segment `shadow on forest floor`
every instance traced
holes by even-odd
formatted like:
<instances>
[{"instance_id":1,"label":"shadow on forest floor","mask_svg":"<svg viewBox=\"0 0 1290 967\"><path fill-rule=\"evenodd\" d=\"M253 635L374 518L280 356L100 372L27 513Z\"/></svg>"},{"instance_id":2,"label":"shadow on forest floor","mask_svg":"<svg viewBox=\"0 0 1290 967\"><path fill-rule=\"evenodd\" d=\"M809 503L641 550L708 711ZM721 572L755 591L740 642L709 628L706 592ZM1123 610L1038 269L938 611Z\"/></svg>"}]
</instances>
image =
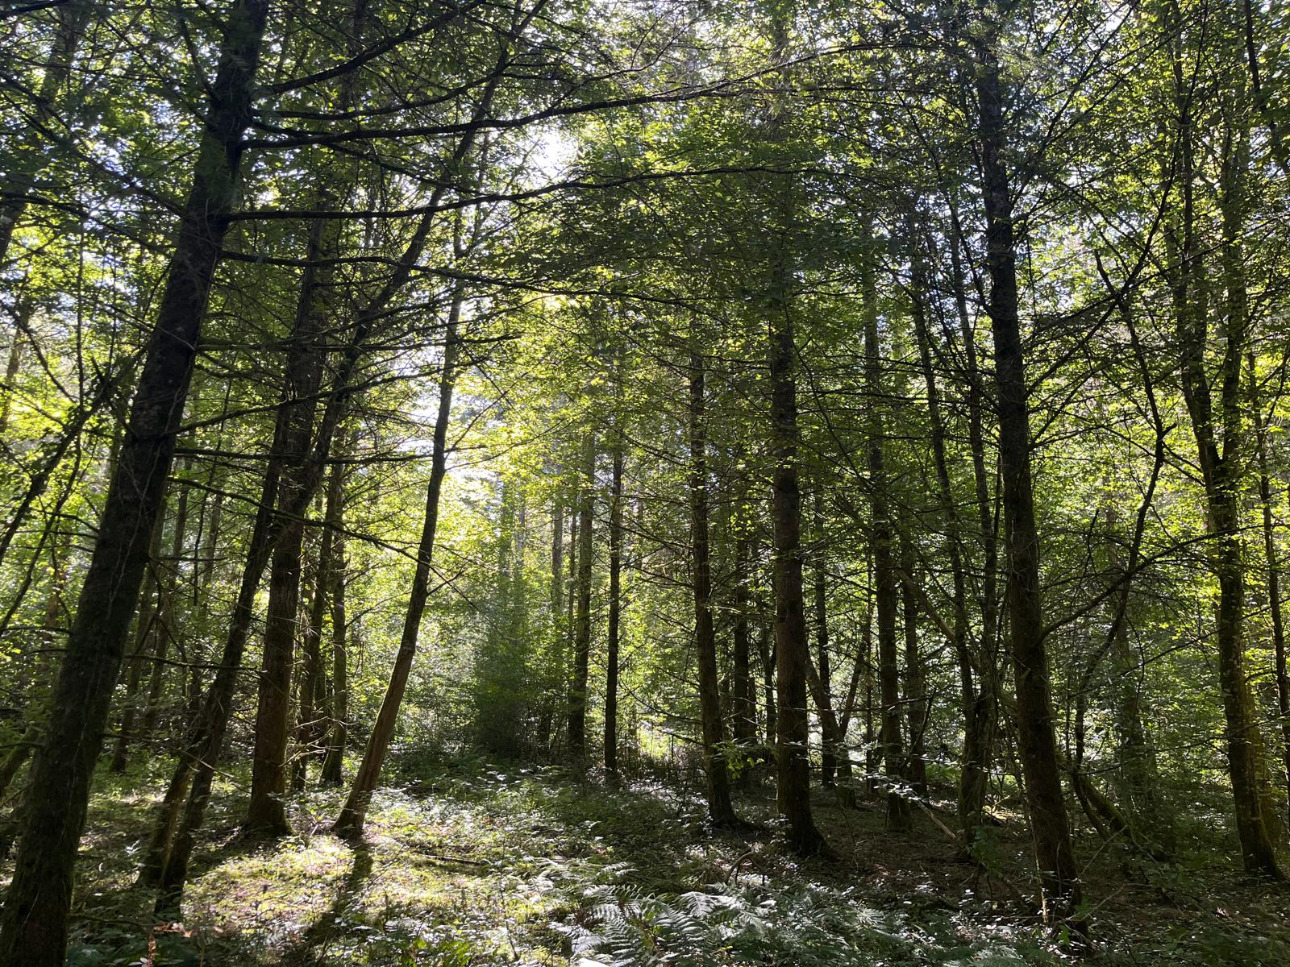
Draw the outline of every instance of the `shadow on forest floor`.
<instances>
[{"instance_id":1,"label":"shadow on forest floor","mask_svg":"<svg viewBox=\"0 0 1290 967\"><path fill-rule=\"evenodd\" d=\"M881 805L863 798L856 809L840 810L831 794L820 791L815 805L819 823L841 858L837 863L801 862L781 851L775 833L773 791L768 785L739 793L738 811L764 828L728 834L709 828L697 790L643 782L621 791L516 764L434 767L408 757L372 804L366 840L355 848L326 832L343 793L317 790L293 800L293 835L267 843L241 840L233 833L244 802L232 786L218 787L185 901L183 923L153 924L149 896L131 886L150 803L132 790L149 784L143 777L99 784L84 848L71 962L78 967L121 965L337 965L638 964L907 965L1055 964L1069 961L1032 915L1027 839L1019 822L993 828L985 874L959 861L941 820L920 812L908 834L885 834ZM1099 962L1113 964L1290 965L1287 895L1234 874L1162 866L1126 879L1123 853L1094 841L1081 842Z\"/></svg>"}]
</instances>

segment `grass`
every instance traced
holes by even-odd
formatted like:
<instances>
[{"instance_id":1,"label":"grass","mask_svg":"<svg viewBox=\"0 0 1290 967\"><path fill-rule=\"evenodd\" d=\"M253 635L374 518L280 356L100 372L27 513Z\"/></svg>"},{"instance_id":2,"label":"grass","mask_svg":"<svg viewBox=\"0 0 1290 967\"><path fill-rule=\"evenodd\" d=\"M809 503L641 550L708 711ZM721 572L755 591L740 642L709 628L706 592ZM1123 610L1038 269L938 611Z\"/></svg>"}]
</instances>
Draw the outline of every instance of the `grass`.
<instances>
[{"instance_id":1,"label":"grass","mask_svg":"<svg viewBox=\"0 0 1290 967\"><path fill-rule=\"evenodd\" d=\"M823 790L815 806L820 824L844 859L836 864L800 862L778 848L770 787L742 794L738 809L761 828L732 836L707 827L696 791L643 783L617 792L549 770L473 762L448 766L405 754L372 804L366 841L354 848L326 832L343 793L314 789L292 800L293 836L257 845L237 836L244 801L238 782L226 781L217 791L180 923L153 923L150 896L131 885L148 822L155 776L106 777L97 785L80 871L70 964L85 967L125 965L546 965L925 965L1059 964L1072 958L1040 927L1031 908L1026 839L1018 822L995 829L985 874L954 860L954 847L934 820L920 812L910 834L887 834L876 802L843 812ZM1111 964L1290 965L1286 894L1223 871L1158 867L1124 876L1127 854L1082 841L1097 961Z\"/></svg>"}]
</instances>

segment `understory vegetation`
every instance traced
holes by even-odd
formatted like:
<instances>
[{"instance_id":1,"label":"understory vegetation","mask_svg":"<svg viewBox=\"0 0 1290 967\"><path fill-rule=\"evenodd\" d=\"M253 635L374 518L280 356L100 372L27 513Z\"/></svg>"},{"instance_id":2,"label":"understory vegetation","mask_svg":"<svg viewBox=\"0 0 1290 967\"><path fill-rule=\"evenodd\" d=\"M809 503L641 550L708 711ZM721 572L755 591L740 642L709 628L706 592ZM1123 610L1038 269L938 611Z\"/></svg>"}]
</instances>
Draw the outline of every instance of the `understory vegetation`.
<instances>
[{"instance_id":1,"label":"understory vegetation","mask_svg":"<svg viewBox=\"0 0 1290 967\"><path fill-rule=\"evenodd\" d=\"M181 921L157 922L147 893L132 885L140 837L138 788L154 786L159 776L133 775L105 783L92 804L81 895L74 911L69 963L86 967L160 964L371 965L421 964L466 967L495 964L675 965L1059 965L1073 962L1061 939L1045 929L1024 897L1029 847L1020 818L1003 805L980 864L964 862L944 824L953 812L935 797L907 835L885 835L882 804L867 798L855 809L839 809L833 795L816 795L819 823L841 855L841 862L802 861L781 849L772 789L760 781L735 798L741 811L761 828L735 835L706 823L700 776L664 771L619 790L572 780L564 768L408 753L393 760L390 779L372 807L366 840L348 844L328 831L340 796L322 789L292 799L293 835L268 844L237 836L247 777L232 776L218 787L201 866L194 870ZM1254 880L1213 865L1213 832L1203 820L1190 828L1187 858L1171 865L1148 862L1119 846L1099 848L1090 829L1080 839L1089 845L1084 881L1104 899L1097 905L1097 961L1117 965L1245 965L1290 962L1290 932L1281 895L1270 895Z\"/></svg>"}]
</instances>

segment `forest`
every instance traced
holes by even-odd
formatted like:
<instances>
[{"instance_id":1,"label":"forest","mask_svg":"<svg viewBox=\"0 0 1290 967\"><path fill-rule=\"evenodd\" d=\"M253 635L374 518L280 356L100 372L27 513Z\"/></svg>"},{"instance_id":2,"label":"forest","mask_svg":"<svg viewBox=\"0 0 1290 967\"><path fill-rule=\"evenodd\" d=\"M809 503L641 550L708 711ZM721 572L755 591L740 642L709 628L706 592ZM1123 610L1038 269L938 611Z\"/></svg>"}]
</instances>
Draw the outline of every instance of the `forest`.
<instances>
[{"instance_id":1,"label":"forest","mask_svg":"<svg viewBox=\"0 0 1290 967\"><path fill-rule=\"evenodd\" d=\"M1290 965L1290 577L1290 4L1259 0L1 0L0 51L0 966L401 965Z\"/></svg>"}]
</instances>

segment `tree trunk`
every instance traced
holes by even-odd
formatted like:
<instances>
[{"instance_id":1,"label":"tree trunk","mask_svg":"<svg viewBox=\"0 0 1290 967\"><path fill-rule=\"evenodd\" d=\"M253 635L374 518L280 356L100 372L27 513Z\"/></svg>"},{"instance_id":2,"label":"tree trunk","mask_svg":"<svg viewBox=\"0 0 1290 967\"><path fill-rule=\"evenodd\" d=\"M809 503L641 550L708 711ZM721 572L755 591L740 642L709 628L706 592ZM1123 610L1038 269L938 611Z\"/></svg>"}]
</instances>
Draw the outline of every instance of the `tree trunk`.
<instances>
[{"instance_id":1,"label":"tree trunk","mask_svg":"<svg viewBox=\"0 0 1290 967\"><path fill-rule=\"evenodd\" d=\"M131 741L135 735L135 720L139 702L138 694L140 690L145 653L154 636L160 641L160 636L155 634L158 622L155 588L146 588L136 623L136 641L134 651L128 663L125 695L118 732L108 770L117 775L125 773L128 764Z\"/></svg>"},{"instance_id":2,"label":"tree trunk","mask_svg":"<svg viewBox=\"0 0 1290 967\"><path fill-rule=\"evenodd\" d=\"M946 432L932 356L925 301L929 283L924 247L924 232L911 216L907 235L911 252L912 281L911 312L927 398L932 450L952 579L954 616L954 648L957 664L965 736L958 792L958 817L965 847L970 849L982 817L988 767L981 762L983 739L978 713L981 700L973 671L969 633L970 623L961 530L945 446ZM957 239L951 238L957 301L960 305L962 336L969 365L968 409L979 420L981 406L974 390L977 381L974 340L968 320L957 251ZM973 452L974 466L980 464L980 483L984 488L984 453ZM979 423L971 436L970 444L980 439ZM986 525L990 525L987 496Z\"/></svg>"},{"instance_id":3,"label":"tree trunk","mask_svg":"<svg viewBox=\"0 0 1290 967\"><path fill-rule=\"evenodd\" d=\"M810 656L804 609L801 544L801 516L798 459L799 440L796 372L797 356L792 315L786 307L770 315L769 340L773 473L773 560L775 597L777 808L786 819L790 846L801 855L825 854L830 849L813 821L810 799L809 737L806 670Z\"/></svg>"},{"instance_id":4,"label":"tree trunk","mask_svg":"<svg viewBox=\"0 0 1290 967\"><path fill-rule=\"evenodd\" d=\"M567 736L569 757L575 764L584 762L586 755L586 714L591 635L591 615L595 450L595 431L588 428L583 444L582 475L578 512L576 591L576 616L574 627L573 667L569 693Z\"/></svg>"},{"instance_id":5,"label":"tree trunk","mask_svg":"<svg viewBox=\"0 0 1290 967\"><path fill-rule=\"evenodd\" d=\"M756 743L757 713L750 659L749 611L750 604L748 562L750 550L748 539L741 536L736 540L735 557L735 596L732 629L733 700L733 739L744 755L739 776L741 786L747 786L751 773L746 757Z\"/></svg>"},{"instance_id":6,"label":"tree trunk","mask_svg":"<svg viewBox=\"0 0 1290 967\"><path fill-rule=\"evenodd\" d=\"M969 447L971 451L978 529L983 553L980 604L982 630L977 652L977 677L975 693L965 707L965 732L962 771L957 806L966 849L971 850L984 817L986 791L991 773L998 730L998 697L999 693L998 544L992 481L996 474L986 469L983 391L983 375L977 361L975 332L968 310L960 246L964 244L956 215L950 245L955 301L964 348L966 370ZM971 661L968 653L960 657Z\"/></svg>"},{"instance_id":7,"label":"tree trunk","mask_svg":"<svg viewBox=\"0 0 1290 967\"><path fill-rule=\"evenodd\" d=\"M879 402L883 397L877 323L878 313L873 255L866 253L861 269L865 359L865 384L868 401L867 440L871 518L871 544L873 553L877 628L878 678L881 707L879 726L886 785L886 821L889 829L904 830L910 825L910 806L898 787L904 783L906 766L902 745L900 686L896 630L899 596L884 449L885 430ZM867 246L872 247L871 231L866 224L864 231Z\"/></svg>"},{"instance_id":8,"label":"tree trunk","mask_svg":"<svg viewBox=\"0 0 1290 967\"><path fill-rule=\"evenodd\" d=\"M249 831L277 836L290 830L282 797L286 790L286 755L290 730L291 681L298 621L304 521L289 508L307 506L310 489L306 476L325 356L324 334L336 315L332 264L340 251L340 220L314 220L307 253L311 264L304 269L291 341L301 348L288 348L284 398L286 421L280 456L282 468L276 501L281 520L281 534L272 553L255 731L251 795L244 827ZM321 202L333 192L323 177L315 194Z\"/></svg>"},{"instance_id":9,"label":"tree trunk","mask_svg":"<svg viewBox=\"0 0 1290 967\"><path fill-rule=\"evenodd\" d=\"M128 664L125 700L121 715L118 734L108 770L115 774L123 774L128 764L130 742L134 738L136 714L138 710L138 694L141 683L144 658L149 644L155 637L159 641L161 636L156 634L159 621L160 584L158 574L165 511L164 502L153 531L141 605L135 624L135 646Z\"/></svg>"},{"instance_id":10,"label":"tree trunk","mask_svg":"<svg viewBox=\"0 0 1290 967\"><path fill-rule=\"evenodd\" d=\"M442 485L446 473L447 441L459 346L458 327L464 292L460 286L455 293L447 327L440 385L438 409L433 438L431 475L428 483L423 525L400 644L387 690L347 800L333 827L335 834L348 839L362 838L366 814L394 733L399 711L417 647L421 622L429 596L429 581Z\"/></svg>"},{"instance_id":11,"label":"tree trunk","mask_svg":"<svg viewBox=\"0 0 1290 967\"><path fill-rule=\"evenodd\" d=\"M179 635L180 611L178 605L180 574L180 562L183 556L188 525L189 487L181 481L178 485L179 493L170 552L171 568L159 592L159 608L160 618L156 648L153 658L146 705L142 725L142 735L151 737L156 748L154 732L161 709L169 647L173 641L182 641ZM182 465L187 468L190 462L186 457Z\"/></svg>"},{"instance_id":12,"label":"tree trunk","mask_svg":"<svg viewBox=\"0 0 1290 967\"><path fill-rule=\"evenodd\" d=\"M151 533L160 509L213 277L234 205L244 131L250 120L254 83L269 0L235 0L229 15L198 158L154 330L131 410L128 432L110 485L91 562L84 582L57 685L46 744L34 764L26 798L17 866L0 919L0 967L63 967L76 849L84 826L93 767L101 749L113 687L117 679L128 628L138 602Z\"/></svg>"},{"instance_id":13,"label":"tree trunk","mask_svg":"<svg viewBox=\"0 0 1290 967\"><path fill-rule=\"evenodd\" d=\"M327 610L328 572L331 566L333 533L324 526L317 538L317 551L307 620L304 629L304 674L301 681L299 721L295 738L297 753L292 765L292 787L302 792L307 782L308 765L311 758L317 758L320 750L325 753L325 748L319 741L322 716L328 703L327 682L322 653L323 627Z\"/></svg>"},{"instance_id":14,"label":"tree trunk","mask_svg":"<svg viewBox=\"0 0 1290 967\"><path fill-rule=\"evenodd\" d=\"M902 609L902 627L904 643L904 697L909 734L909 748L907 775L914 794L923 799L927 796L927 764L924 738L931 711L931 700L927 692L923 661L918 648L917 616L918 608L912 586L915 581L913 548L907 534L902 533L900 540L901 552L901 567L909 581L901 581Z\"/></svg>"},{"instance_id":15,"label":"tree trunk","mask_svg":"<svg viewBox=\"0 0 1290 967\"><path fill-rule=\"evenodd\" d=\"M1068 920L1080 903L1080 890L1055 744L1040 578L1039 546L1032 489L1029 405L1019 319L1012 199L1005 159L1004 92L992 37L973 37L977 61L976 88L979 103L982 188L987 227L987 266L991 284L988 308L994 337L1005 526L1008 554L1008 600L1012 657L1016 687L1018 742L1047 919Z\"/></svg>"},{"instance_id":16,"label":"tree trunk","mask_svg":"<svg viewBox=\"0 0 1290 967\"><path fill-rule=\"evenodd\" d=\"M1267 589L1272 626L1275 680L1282 737L1283 767L1288 803L1290 803L1290 673L1287 668L1287 657L1284 620L1280 592L1280 568L1276 547L1273 518L1271 486L1268 467L1266 435L1257 392L1258 383L1256 374L1251 371L1251 401L1254 418L1264 545L1267 573Z\"/></svg>"},{"instance_id":17,"label":"tree trunk","mask_svg":"<svg viewBox=\"0 0 1290 967\"><path fill-rule=\"evenodd\" d=\"M705 761L709 818L716 826L731 827L738 823L731 799L729 774L723 745L725 740L720 701L715 632L711 603L710 543L708 514L706 412L704 360L697 352L691 351L689 368L689 416L691 537L693 560L693 589L695 616L695 637L698 671L702 744Z\"/></svg>"},{"instance_id":18,"label":"tree trunk","mask_svg":"<svg viewBox=\"0 0 1290 967\"><path fill-rule=\"evenodd\" d=\"M813 499L813 527L816 544L814 559L814 612L818 660L818 674L820 685L816 698L821 715L822 746L821 755L821 784L829 788L835 784L839 751L843 738L837 734L836 728L826 728L824 712L827 708L831 719L833 706L827 608L827 569L824 558L824 535L821 482L817 479ZM843 748L841 755L847 755Z\"/></svg>"},{"instance_id":19,"label":"tree trunk","mask_svg":"<svg viewBox=\"0 0 1290 967\"><path fill-rule=\"evenodd\" d=\"M23 334L31 313L31 301L24 296L20 296L18 304L14 311L16 324L13 329L7 358L3 383L0 387L0 442L4 442L7 435L12 403L17 387L17 380L21 364ZM4 255L0 252L0 264Z\"/></svg>"},{"instance_id":20,"label":"tree trunk","mask_svg":"<svg viewBox=\"0 0 1290 967\"><path fill-rule=\"evenodd\" d=\"M606 775L609 783L618 784L618 694L621 603L622 509L623 444L622 434L617 433L612 458L612 475L609 529L609 599L605 710L604 754Z\"/></svg>"},{"instance_id":21,"label":"tree trunk","mask_svg":"<svg viewBox=\"0 0 1290 967\"><path fill-rule=\"evenodd\" d=\"M289 398L279 404L272 448L239 591L219 665L195 721L190 740L181 755L159 811L140 876L140 883L161 885L156 906L158 912L173 912L181 897L196 831L200 828L230 716L237 677L253 617L253 608L262 574L287 523L302 515L321 480L335 431L345 419L354 390L352 383L374 325L385 316L389 305L407 283L426 246L437 205L450 182L442 181L435 189L392 274L358 314L339 360L313 446L299 478L304 482L295 505L280 513L274 513L287 437L296 411ZM447 165L451 169L462 163L473 142L473 127L458 145ZM487 110L496 81L495 75L485 90L475 116ZM309 344L291 339L288 350L304 352Z\"/></svg>"},{"instance_id":22,"label":"tree trunk","mask_svg":"<svg viewBox=\"0 0 1290 967\"><path fill-rule=\"evenodd\" d=\"M563 607L563 585L565 580L564 567L564 550L565 506L563 493L557 493L553 500L551 567L550 610L552 625L558 625Z\"/></svg>"},{"instance_id":23,"label":"tree trunk","mask_svg":"<svg viewBox=\"0 0 1290 967\"><path fill-rule=\"evenodd\" d=\"M338 785L343 781L342 771L348 724L348 678L345 541L343 533L345 466L336 462L331 469L328 484L325 522L331 541L330 565L326 576L332 629L332 683L329 702L330 729L327 750L319 780L326 785Z\"/></svg>"}]
</instances>

